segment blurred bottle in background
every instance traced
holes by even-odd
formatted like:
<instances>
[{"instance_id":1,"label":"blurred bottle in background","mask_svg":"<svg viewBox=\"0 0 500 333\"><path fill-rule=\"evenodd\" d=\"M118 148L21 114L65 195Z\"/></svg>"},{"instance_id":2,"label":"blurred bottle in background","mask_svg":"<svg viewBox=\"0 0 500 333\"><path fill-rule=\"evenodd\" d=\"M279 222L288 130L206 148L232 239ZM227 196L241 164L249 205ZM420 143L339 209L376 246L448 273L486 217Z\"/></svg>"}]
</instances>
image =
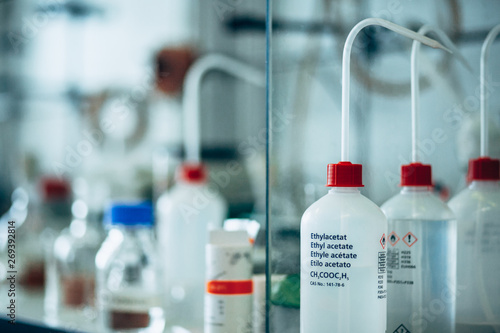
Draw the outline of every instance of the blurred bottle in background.
<instances>
[{"instance_id":1,"label":"blurred bottle in background","mask_svg":"<svg viewBox=\"0 0 500 333\"><path fill-rule=\"evenodd\" d=\"M500 332L500 299L498 295L500 288L500 259L500 164L499 160L485 157L470 160L468 175L469 186L450 200L450 207L456 215L458 223L457 292L456 333L462 333L470 332L479 333Z\"/></svg>"},{"instance_id":2,"label":"blurred bottle in background","mask_svg":"<svg viewBox=\"0 0 500 333\"><path fill-rule=\"evenodd\" d=\"M43 231L41 235L43 244L46 251L52 248L53 243L62 230L69 226L72 218L71 212L72 202L72 191L70 182L66 179L53 176L46 176L41 179L39 187L41 192L38 213L43 225Z\"/></svg>"},{"instance_id":3,"label":"blurred bottle in background","mask_svg":"<svg viewBox=\"0 0 500 333\"><path fill-rule=\"evenodd\" d=\"M163 332L165 323L162 305L163 292L162 273L154 238L152 205L148 204L115 204L109 209L107 218L110 230L96 257L95 263L97 268L97 293L100 331L141 332Z\"/></svg>"},{"instance_id":4,"label":"blurred bottle in background","mask_svg":"<svg viewBox=\"0 0 500 333\"><path fill-rule=\"evenodd\" d=\"M387 318L388 332L398 331L404 327L410 331L454 332L455 303L453 299L440 300L444 293L454 295L456 286L456 253L457 223L451 209L434 193L431 166L415 162L401 167L401 191L381 206L388 220L387 253L387 291L388 295ZM439 299L441 310L434 317L432 321L425 318L425 311L435 303Z\"/></svg>"},{"instance_id":5,"label":"blurred bottle in background","mask_svg":"<svg viewBox=\"0 0 500 333\"><path fill-rule=\"evenodd\" d=\"M46 277L47 282L46 286L44 306L45 312L45 321L50 325L57 325L62 327L88 329L93 327L96 315L95 306L95 256L103 240L104 236L101 225L102 213L86 201L82 199L81 186L75 186L81 189L76 189L78 199L74 201L71 207L72 217L71 224L58 235L46 257L46 264L47 268ZM80 179L74 182L81 185L82 180Z\"/></svg>"},{"instance_id":6,"label":"blurred bottle in background","mask_svg":"<svg viewBox=\"0 0 500 333\"><path fill-rule=\"evenodd\" d=\"M51 177L43 177L39 180L16 189L12 195L13 205L9 211L9 220L14 222L15 230L15 271L17 271L17 283L19 287L16 293L17 305L19 309L18 313L19 317L27 317L39 320L43 319L44 290L46 283L45 273L46 271L45 256L57 233L57 229L61 230L70 220L71 191L68 181Z\"/></svg>"},{"instance_id":7,"label":"blurred bottle in background","mask_svg":"<svg viewBox=\"0 0 500 333\"><path fill-rule=\"evenodd\" d=\"M165 270L165 281L167 321L167 325L179 326L194 332L202 332L204 323L205 267L205 247L208 242L208 231L221 228L227 213L227 206L225 201L219 194L216 186L209 184L206 169L201 165L184 164L179 169L177 182L171 190L159 197L157 204L157 229L160 248L162 255L162 264Z\"/></svg>"},{"instance_id":8,"label":"blurred bottle in background","mask_svg":"<svg viewBox=\"0 0 500 333\"><path fill-rule=\"evenodd\" d=\"M19 282L21 286L29 289L43 291L45 280L44 253L50 247L58 233L69 224L70 220L71 195L69 183L65 180L50 177L46 177L41 179L38 190L34 189L29 194L29 204L26 206L27 214L25 222L19 225L16 234L17 239L16 250L18 257Z\"/></svg>"}]
</instances>

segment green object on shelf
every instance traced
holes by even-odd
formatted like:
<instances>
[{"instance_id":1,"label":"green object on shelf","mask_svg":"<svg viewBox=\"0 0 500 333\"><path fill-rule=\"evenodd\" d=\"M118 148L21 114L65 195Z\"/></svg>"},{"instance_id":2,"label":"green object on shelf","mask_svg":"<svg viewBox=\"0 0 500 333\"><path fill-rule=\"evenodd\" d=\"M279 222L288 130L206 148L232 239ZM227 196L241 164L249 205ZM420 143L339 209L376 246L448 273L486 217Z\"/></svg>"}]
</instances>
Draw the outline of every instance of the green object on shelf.
<instances>
[{"instance_id":1,"label":"green object on shelf","mask_svg":"<svg viewBox=\"0 0 500 333\"><path fill-rule=\"evenodd\" d=\"M300 308L300 274L293 274L286 277L286 278L280 281L273 282L272 284L271 301L273 305L275 305L293 308Z\"/></svg>"}]
</instances>

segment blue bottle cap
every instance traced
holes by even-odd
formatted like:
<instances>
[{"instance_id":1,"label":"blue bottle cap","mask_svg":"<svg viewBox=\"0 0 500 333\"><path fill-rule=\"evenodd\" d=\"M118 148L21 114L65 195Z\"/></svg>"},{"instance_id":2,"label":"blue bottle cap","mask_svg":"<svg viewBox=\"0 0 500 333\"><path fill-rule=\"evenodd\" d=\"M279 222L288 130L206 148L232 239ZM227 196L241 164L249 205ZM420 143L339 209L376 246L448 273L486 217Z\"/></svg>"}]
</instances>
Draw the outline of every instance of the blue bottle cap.
<instances>
[{"instance_id":1,"label":"blue bottle cap","mask_svg":"<svg viewBox=\"0 0 500 333\"><path fill-rule=\"evenodd\" d=\"M133 226L138 225L149 226L153 225L153 211L151 203L128 204L122 203L116 203L111 205L110 209L108 211L107 222L113 225L118 225Z\"/></svg>"}]
</instances>

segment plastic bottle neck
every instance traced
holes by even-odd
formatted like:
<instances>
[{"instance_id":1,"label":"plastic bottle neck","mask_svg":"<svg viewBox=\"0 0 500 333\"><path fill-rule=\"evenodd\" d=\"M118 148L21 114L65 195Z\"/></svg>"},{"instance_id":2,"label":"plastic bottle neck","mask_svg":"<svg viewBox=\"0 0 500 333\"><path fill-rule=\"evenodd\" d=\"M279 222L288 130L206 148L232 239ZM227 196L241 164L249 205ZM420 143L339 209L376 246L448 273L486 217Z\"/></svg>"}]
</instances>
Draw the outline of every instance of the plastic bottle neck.
<instances>
[{"instance_id":1,"label":"plastic bottle neck","mask_svg":"<svg viewBox=\"0 0 500 333\"><path fill-rule=\"evenodd\" d=\"M474 190L500 190L500 181L498 180L475 180L470 183L469 188L469 189Z\"/></svg>"},{"instance_id":2,"label":"plastic bottle neck","mask_svg":"<svg viewBox=\"0 0 500 333\"><path fill-rule=\"evenodd\" d=\"M119 230L123 233L125 234L132 235L140 233L148 232L152 230L152 226L150 225L143 225L139 224L135 225L130 225L116 224L111 227Z\"/></svg>"},{"instance_id":3,"label":"plastic bottle neck","mask_svg":"<svg viewBox=\"0 0 500 333\"><path fill-rule=\"evenodd\" d=\"M143 242L147 242L152 241L153 235L153 231L151 226L139 225L129 226L119 225L115 225L111 227L121 234L121 238L125 245L126 243L137 244L142 244Z\"/></svg>"},{"instance_id":4,"label":"plastic bottle neck","mask_svg":"<svg viewBox=\"0 0 500 333\"><path fill-rule=\"evenodd\" d=\"M208 183L205 181L188 181L183 179L179 179L176 184L180 187L187 188L200 188L206 185Z\"/></svg>"},{"instance_id":5,"label":"plastic bottle neck","mask_svg":"<svg viewBox=\"0 0 500 333\"><path fill-rule=\"evenodd\" d=\"M402 195L403 194L410 193L426 193L431 192L431 187L429 186L403 186L401 190Z\"/></svg>"},{"instance_id":6,"label":"plastic bottle neck","mask_svg":"<svg viewBox=\"0 0 500 333\"><path fill-rule=\"evenodd\" d=\"M329 191L329 193L342 194L359 194L360 192L358 188L356 187L332 187Z\"/></svg>"}]
</instances>

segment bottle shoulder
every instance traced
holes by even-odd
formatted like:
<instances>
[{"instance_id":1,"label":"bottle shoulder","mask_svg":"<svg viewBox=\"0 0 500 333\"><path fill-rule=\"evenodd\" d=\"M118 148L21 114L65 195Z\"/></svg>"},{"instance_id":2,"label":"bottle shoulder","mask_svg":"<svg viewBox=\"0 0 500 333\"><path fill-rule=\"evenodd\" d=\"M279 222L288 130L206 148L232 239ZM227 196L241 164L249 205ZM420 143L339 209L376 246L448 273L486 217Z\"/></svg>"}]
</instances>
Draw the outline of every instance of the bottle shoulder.
<instances>
[{"instance_id":1,"label":"bottle shoulder","mask_svg":"<svg viewBox=\"0 0 500 333\"><path fill-rule=\"evenodd\" d=\"M155 241L150 235L145 233L131 236L123 233L121 235L117 234L114 235L110 233L99 250L96 256L96 265L98 269L105 270L115 261L128 262L140 262L157 263Z\"/></svg>"},{"instance_id":2,"label":"bottle shoulder","mask_svg":"<svg viewBox=\"0 0 500 333\"><path fill-rule=\"evenodd\" d=\"M114 258L121 247L124 240L123 234L117 230L110 229L107 236L98 251L96 255L95 260L96 266L98 270L102 270L106 268L111 260Z\"/></svg>"},{"instance_id":3,"label":"bottle shoulder","mask_svg":"<svg viewBox=\"0 0 500 333\"><path fill-rule=\"evenodd\" d=\"M468 187L460 192L449 201L450 208L458 215L462 216L468 212L473 215L475 211L493 211L500 214L500 191L494 190L472 188Z\"/></svg>"},{"instance_id":4,"label":"bottle shoulder","mask_svg":"<svg viewBox=\"0 0 500 333\"><path fill-rule=\"evenodd\" d=\"M388 200L380 207L388 219L412 219L435 220L446 220L455 219L455 215L448 205L433 193L429 191L422 192L401 192Z\"/></svg>"},{"instance_id":5,"label":"bottle shoulder","mask_svg":"<svg viewBox=\"0 0 500 333\"><path fill-rule=\"evenodd\" d=\"M227 203L219 193L211 191L207 186L199 185L192 188L185 188L185 186L179 188L173 187L171 191L166 193L159 198L156 206L157 216L157 225L160 231L167 226L179 226L178 221L203 221L208 224L211 228L220 228L227 214ZM184 224L184 227L189 228L191 224Z\"/></svg>"},{"instance_id":6,"label":"bottle shoulder","mask_svg":"<svg viewBox=\"0 0 500 333\"><path fill-rule=\"evenodd\" d=\"M342 194L329 192L310 206L304 213L302 219L303 222L313 219L319 219L317 220L328 219L328 220L345 218L347 216L353 219L366 219L368 215L371 220L378 219L385 220L385 216L377 205L367 198L359 193Z\"/></svg>"},{"instance_id":7,"label":"bottle shoulder","mask_svg":"<svg viewBox=\"0 0 500 333\"><path fill-rule=\"evenodd\" d=\"M158 198L157 205L158 210L165 209L175 205L181 202L187 203L191 203L195 201L206 202L210 202L216 205L224 206L226 203L224 199L218 191L214 191L207 186L206 184L193 186L185 184L178 184L173 186L170 190L164 193Z\"/></svg>"}]
</instances>

